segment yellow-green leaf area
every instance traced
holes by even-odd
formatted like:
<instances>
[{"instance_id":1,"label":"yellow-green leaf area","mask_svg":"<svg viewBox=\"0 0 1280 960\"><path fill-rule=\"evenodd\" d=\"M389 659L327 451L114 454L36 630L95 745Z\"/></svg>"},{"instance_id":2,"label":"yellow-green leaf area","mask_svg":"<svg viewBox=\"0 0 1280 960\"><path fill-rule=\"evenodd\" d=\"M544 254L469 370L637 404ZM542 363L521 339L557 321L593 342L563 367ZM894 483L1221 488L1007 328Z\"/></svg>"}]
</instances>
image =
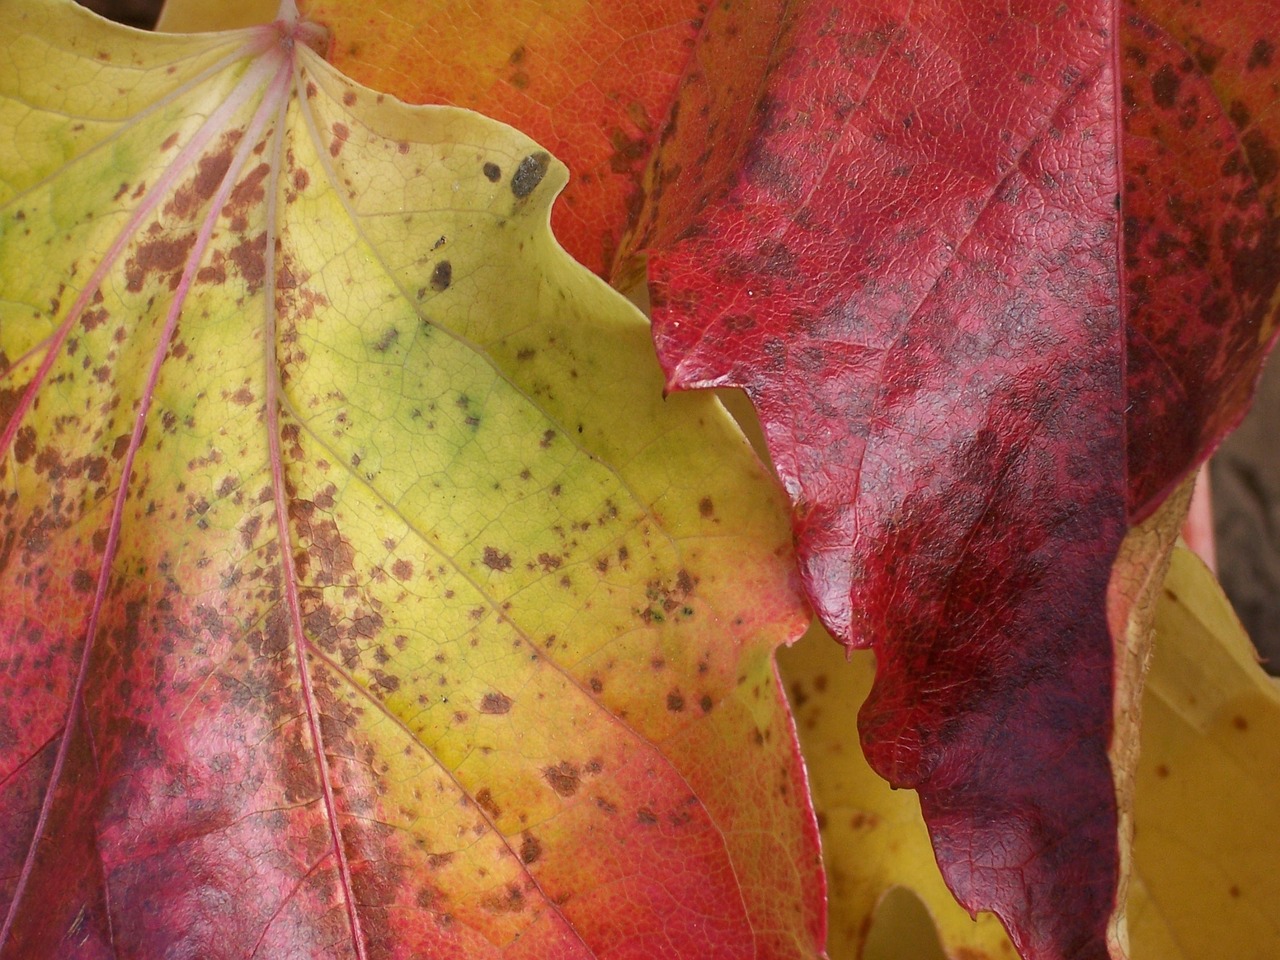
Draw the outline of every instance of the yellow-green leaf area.
<instances>
[{"instance_id":1,"label":"yellow-green leaf area","mask_svg":"<svg viewBox=\"0 0 1280 960\"><path fill-rule=\"evenodd\" d=\"M282 956L304 944L328 956L817 956L821 878L801 769L771 653L804 623L778 491L715 400L664 396L643 316L562 252L548 230L548 210L568 171L526 136L465 110L406 106L345 80L307 47L317 37L296 21L205 37L153 38L109 26L64 3L40 0L1 24L0 142L48 138L7 172L0 216L0 543L0 657L10 664L0 699L15 706L0 722L0 803L18 826L0 872L17 878L2 936L26 950L56 949L68 925L136 956L171 939ZM237 905L205 933L184 924L193 898L214 891ZM49 893L68 877L105 894L81 902Z\"/></svg>"}]
</instances>

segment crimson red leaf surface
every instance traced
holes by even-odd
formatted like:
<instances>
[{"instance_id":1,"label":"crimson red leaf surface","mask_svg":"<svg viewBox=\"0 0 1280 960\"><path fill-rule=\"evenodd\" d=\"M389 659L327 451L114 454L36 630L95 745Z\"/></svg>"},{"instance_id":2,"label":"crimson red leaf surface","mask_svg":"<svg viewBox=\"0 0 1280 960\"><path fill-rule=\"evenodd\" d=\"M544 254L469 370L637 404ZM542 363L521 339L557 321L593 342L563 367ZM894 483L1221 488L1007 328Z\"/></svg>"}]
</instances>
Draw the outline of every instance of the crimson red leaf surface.
<instances>
[{"instance_id":1,"label":"crimson red leaf surface","mask_svg":"<svg viewBox=\"0 0 1280 960\"><path fill-rule=\"evenodd\" d=\"M778 491L722 409L708 397L665 398L643 316L556 245L547 218L568 172L532 139L460 108L411 108L339 75L312 50L319 31L289 15L273 26L202 36L148 36L109 26L62 0L23 0L0 20L0 751L0 958L406 958L815 958L821 953L823 880L804 776L771 654L805 623Z\"/></svg>"},{"instance_id":2,"label":"crimson red leaf surface","mask_svg":"<svg viewBox=\"0 0 1280 960\"><path fill-rule=\"evenodd\" d=\"M648 254L656 339L671 389L738 385L752 397L793 508L793 525L809 597L837 639L876 650L878 679L858 719L870 763L895 785L917 788L944 876L964 906L998 912L1025 957L1051 960L1120 956L1121 808L1132 727L1114 725L1134 684L1123 630L1113 639L1106 613L1113 561L1129 523L1148 515L1239 414L1274 327L1277 217L1270 186L1277 93L1262 9L1224 5L1212 12L1180 6L1166 29L1162 4L1123 13L1109 2L813 3L717 7L710 16L649 178L649 200L627 249Z\"/></svg>"}]
</instances>

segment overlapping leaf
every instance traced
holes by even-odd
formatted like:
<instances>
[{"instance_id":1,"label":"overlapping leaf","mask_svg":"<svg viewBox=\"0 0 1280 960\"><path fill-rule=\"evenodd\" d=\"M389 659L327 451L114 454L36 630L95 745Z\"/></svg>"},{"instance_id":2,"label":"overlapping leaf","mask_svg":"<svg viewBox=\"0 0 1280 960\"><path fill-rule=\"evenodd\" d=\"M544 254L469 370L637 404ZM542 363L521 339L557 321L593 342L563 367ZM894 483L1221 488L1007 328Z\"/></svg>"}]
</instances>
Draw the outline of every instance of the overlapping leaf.
<instances>
[{"instance_id":1,"label":"overlapping leaf","mask_svg":"<svg viewBox=\"0 0 1280 960\"><path fill-rule=\"evenodd\" d=\"M772 485L714 402L661 398L660 374L643 362L648 331L641 317L554 245L546 215L566 171L524 135L461 109L409 109L338 76L304 46L321 38L296 22L207 37L151 37L109 27L62 2L29 0L0 18L0 573L0 916L0 956L441 956L496 957L815 956L822 936L820 871L801 770L771 662L772 647L795 632L802 616Z\"/></svg>"},{"instance_id":2,"label":"overlapping leaf","mask_svg":"<svg viewBox=\"0 0 1280 960\"><path fill-rule=\"evenodd\" d=\"M1215 960L1223 956L1260 960L1280 955L1280 876L1274 868L1280 813L1274 799L1280 790L1280 681L1266 675L1258 665L1255 652L1212 574L1188 550L1175 551L1156 614L1156 652L1144 700L1142 749L1136 805L1135 871L1128 904L1134 960Z\"/></svg>"},{"instance_id":3,"label":"overlapping leaf","mask_svg":"<svg viewBox=\"0 0 1280 960\"><path fill-rule=\"evenodd\" d=\"M1106 3L812 3L717 7L710 16L649 181L649 200L628 250L649 253L656 335L671 388L738 385L752 394L789 495L807 588L825 622L844 643L875 646L879 675L859 722L871 765L895 784L917 788L947 882L965 906L996 910L1027 958L1101 957L1121 951L1117 909L1134 732L1130 707L1140 683L1143 639L1123 583L1110 598L1111 567L1128 523L1146 516L1239 414L1274 327L1279 233L1274 182L1275 69L1261 9L1246 5L1125 11ZM1123 579L1158 580L1159 550L1147 553Z\"/></svg>"}]
</instances>

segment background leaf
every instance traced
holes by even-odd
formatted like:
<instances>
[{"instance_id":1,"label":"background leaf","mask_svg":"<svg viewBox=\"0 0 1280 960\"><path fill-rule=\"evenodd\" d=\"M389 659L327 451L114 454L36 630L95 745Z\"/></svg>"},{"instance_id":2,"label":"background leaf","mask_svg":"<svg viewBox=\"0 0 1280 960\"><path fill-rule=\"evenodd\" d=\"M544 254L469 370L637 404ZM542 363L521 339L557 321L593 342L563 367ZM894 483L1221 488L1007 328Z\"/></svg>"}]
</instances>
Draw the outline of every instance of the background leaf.
<instances>
[{"instance_id":1,"label":"background leaf","mask_svg":"<svg viewBox=\"0 0 1280 960\"><path fill-rule=\"evenodd\" d=\"M1280 880L1274 867L1280 814L1274 801L1280 786L1280 682L1261 671L1253 649L1211 573L1187 549L1176 550L1156 616L1156 647L1143 708L1143 740L1136 801L1135 870L1128 907L1134 960L1211 960L1224 956L1261 960L1280 953Z\"/></svg>"},{"instance_id":2,"label":"background leaf","mask_svg":"<svg viewBox=\"0 0 1280 960\"><path fill-rule=\"evenodd\" d=\"M804 623L775 492L746 444L710 399L663 399L643 317L560 251L547 228L548 206L567 175L538 145L505 126L453 108L409 108L341 78L304 45L320 39L304 24L177 39L115 29L65 3L33 0L0 21L0 143L8 144L0 209L0 805L9 826L0 840L0 956L447 956L492 957L817 956L822 936L822 880L804 780L770 653Z\"/></svg>"}]
</instances>

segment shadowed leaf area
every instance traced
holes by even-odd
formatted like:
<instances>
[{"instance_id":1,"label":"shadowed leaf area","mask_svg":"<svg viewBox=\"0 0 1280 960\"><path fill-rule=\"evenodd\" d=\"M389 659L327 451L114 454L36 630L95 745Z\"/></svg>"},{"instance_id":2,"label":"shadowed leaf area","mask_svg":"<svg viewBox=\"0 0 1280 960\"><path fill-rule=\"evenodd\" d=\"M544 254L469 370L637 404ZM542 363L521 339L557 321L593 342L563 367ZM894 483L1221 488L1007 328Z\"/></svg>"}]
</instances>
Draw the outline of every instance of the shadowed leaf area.
<instances>
[{"instance_id":1,"label":"shadowed leaf area","mask_svg":"<svg viewBox=\"0 0 1280 960\"><path fill-rule=\"evenodd\" d=\"M491 957L499 958L818 957L823 936L823 882L805 784L771 654L805 623L780 498L742 437L710 398L664 398L643 317L557 247L546 220L567 172L537 144L503 125L455 108L409 108L343 79L310 50L325 38L293 20L240 32L191 37L148 36L108 26L67 3L32 0L0 17L0 417L0 958Z\"/></svg>"},{"instance_id":2,"label":"shadowed leaf area","mask_svg":"<svg viewBox=\"0 0 1280 960\"><path fill-rule=\"evenodd\" d=\"M647 254L658 347L670 389L740 386L751 396L788 495L806 590L825 624L843 644L874 648L878 672L858 722L871 767L895 785L916 788L946 882L966 908L995 910L1027 960L1098 960L1123 954L1119 908L1145 644L1143 584L1157 583L1165 549L1157 542L1111 569L1129 526L1147 518L1241 415L1274 329L1280 262L1276 167L1280 120L1268 4L1081 3L810 3L718 5L710 12L647 178L647 201L622 251L624 276Z\"/></svg>"}]
</instances>

